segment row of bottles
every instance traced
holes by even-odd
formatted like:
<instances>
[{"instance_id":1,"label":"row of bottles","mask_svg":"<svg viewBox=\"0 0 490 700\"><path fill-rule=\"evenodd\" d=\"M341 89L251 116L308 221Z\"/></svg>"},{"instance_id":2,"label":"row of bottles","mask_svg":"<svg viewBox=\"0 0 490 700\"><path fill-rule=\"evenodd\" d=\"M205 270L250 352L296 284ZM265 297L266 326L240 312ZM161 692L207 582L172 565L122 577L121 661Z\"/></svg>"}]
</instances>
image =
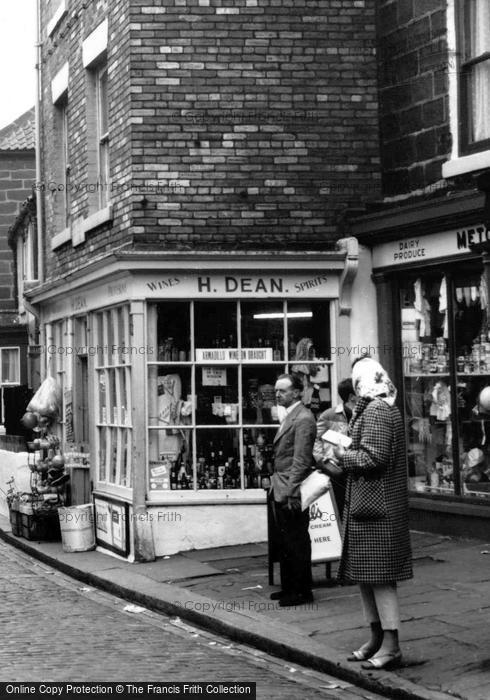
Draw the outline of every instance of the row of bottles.
<instances>
[{"instance_id":1,"label":"row of bottles","mask_svg":"<svg viewBox=\"0 0 490 700\"><path fill-rule=\"evenodd\" d=\"M165 362L185 362L190 359L188 350L179 347L175 342L173 337L167 337L164 341L158 348L158 360Z\"/></svg>"},{"instance_id":2,"label":"row of bottles","mask_svg":"<svg viewBox=\"0 0 490 700\"><path fill-rule=\"evenodd\" d=\"M242 489L242 480L239 460L237 456L237 451L232 444L221 441L210 441L206 447L201 447L197 459L197 488L201 490L210 489ZM243 482L244 488L268 488L272 471L272 445L266 443L264 434L260 431L253 440L249 431L244 430L244 457ZM194 487L191 463L183 460L181 455L171 463L169 483L171 490L188 490Z\"/></svg>"}]
</instances>

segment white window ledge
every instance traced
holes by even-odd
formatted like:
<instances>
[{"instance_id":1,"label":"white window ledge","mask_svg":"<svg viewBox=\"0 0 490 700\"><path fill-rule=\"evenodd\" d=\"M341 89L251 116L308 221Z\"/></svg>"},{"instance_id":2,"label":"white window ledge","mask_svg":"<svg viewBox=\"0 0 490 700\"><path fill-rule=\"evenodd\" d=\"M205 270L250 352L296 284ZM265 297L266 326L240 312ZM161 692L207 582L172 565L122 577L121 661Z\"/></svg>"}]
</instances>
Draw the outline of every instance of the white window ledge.
<instances>
[{"instance_id":1,"label":"white window ledge","mask_svg":"<svg viewBox=\"0 0 490 700\"><path fill-rule=\"evenodd\" d=\"M111 202L107 206L97 211L88 217L83 221L83 232L86 233L95 228L107 222L112 221L113 217L113 206Z\"/></svg>"},{"instance_id":2,"label":"white window ledge","mask_svg":"<svg viewBox=\"0 0 490 700\"><path fill-rule=\"evenodd\" d=\"M443 164L442 169L442 176L445 178L449 178L484 169L490 168L490 150L486 150L481 152L450 160Z\"/></svg>"},{"instance_id":3,"label":"white window ledge","mask_svg":"<svg viewBox=\"0 0 490 700\"><path fill-rule=\"evenodd\" d=\"M54 104L61 99L68 89L69 75L69 65L67 61L54 77L51 82L51 86L52 102Z\"/></svg>"},{"instance_id":4,"label":"white window ledge","mask_svg":"<svg viewBox=\"0 0 490 700\"><path fill-rule=\"evenodd\" d=\"M53 16L47 25L47 35L50 36L53 34L56 28L63 18L67 13L66 0L61 0L59 5Z\"/></svg>"},{"instance_id":5,"label":"white window ledge","mask_svg":"<svg viewBox=\"0 0 490 700\"><path fill-rule=\"evenodd\" d=\"M107 49L108 41L108 21L107 17L82 43L82 59L84 68L88 68L103 55Z\"/></svg>"},{"instance_id":6,"label":"white window ledge","mask_svg":"<svg viewBox=\"0 0 490 700\"><path fill-rule=\"evenodd\" d=\"M72 228L68 227L63 230L54 236L51 240L51 250L54 250L58 248L68 241L71 241L71 229Z\"/></svg>"},{"instance_id":7,"label":"white window ledge","mask_svg":"<svg viewBox=\"0 0 490 700\"><path fill-rule=\"evenodd\" d=\"M95 228L105 223L112 221L113 217L113 206L110 202L106 207L97 211L85 219L77 219L69 226L54 236L51 241L51 250L55 250L67 242L72 242L73 248L85 242L85 234Z\"/></svg>"}]
</instances>

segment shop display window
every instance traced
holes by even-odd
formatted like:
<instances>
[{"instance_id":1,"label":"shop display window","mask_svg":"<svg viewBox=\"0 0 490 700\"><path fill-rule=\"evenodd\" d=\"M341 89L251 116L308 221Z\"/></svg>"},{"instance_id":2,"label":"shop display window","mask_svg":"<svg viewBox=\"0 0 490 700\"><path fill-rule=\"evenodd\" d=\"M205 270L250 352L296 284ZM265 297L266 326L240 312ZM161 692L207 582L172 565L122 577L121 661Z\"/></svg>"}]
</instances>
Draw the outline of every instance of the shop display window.
<instances>
[{"instance_id":1,"label":"shop display window","mask_svg":"<svg viewBox=\"0 0 490 700\"><path fill-rule=\"evenodd\" d=\"M473 264L442 272L426 272L408 277L401 285L401 333L404 383L403 388L408 445L409 480L411 489L418 492L490 498L490 340L488 322L488 295L481 265Z\"/></svg>"},{"instance_id":2,"label":"shop display window","mask_svg":"<svg viewBox=\"0 0 490 700\"><path fill-rule=\"evenodd\" d=\"M461 490L465 496L490 498L490 340L487 321L488 305L488 296L485 282L480 271L457 272L454 278L454 324L457 392L459 453Z\"/></svg>"},{"instance_id":3,"label":"shop display window","mask_svg":"<svg viewBox=\"0 0 490 700\"><path fill-rule=\"evenodd\" d=\"M410 279L401 289L401 331L404 377L405 406L407 421L409 474L411 488L415 490L442 493L454 493L454 480L452 450L451 391L449 363L448 336L447 280L442 273L434 273Z\"/></svg>"},{"instance_id":4,"label":"shop display window","mask_svg":"<svg viewBox=\"0 0 490 700\"><path fill-rule=\"evenodd\" d=\"M272 444L278 425L274 388L278 374L295 371L302 375L305 387L304 402L317 413L330 405L330 324L327 304L315 301L293 302L267 300L259 302L238 301L228 302L162 302L148 305L148 346L158 348L157 358L148 360L148 437L150 469L149 492L165 491L169 489L192 488L197 490L258 489L268 485L272 464ZM154 472L169 473L184 461L188 475L182 488L178 479L154 479Z\"/></svg>"},{"instance_id":5,"label":"shop display window","mask_svg":"<svg viewBox=\"0 0 490 700\"><path fill-rule=\"evenodd\" d=\"M92 325L95 334L94 343L97 349L95 357L96 393L96 402L95 413L97 417L96 430L97 477L99 482L127 487L131 487L131 446L132 442L131 409L131 377L129 329L129 307L123 306L95 313Z\"/></svg>"}]
</instances>

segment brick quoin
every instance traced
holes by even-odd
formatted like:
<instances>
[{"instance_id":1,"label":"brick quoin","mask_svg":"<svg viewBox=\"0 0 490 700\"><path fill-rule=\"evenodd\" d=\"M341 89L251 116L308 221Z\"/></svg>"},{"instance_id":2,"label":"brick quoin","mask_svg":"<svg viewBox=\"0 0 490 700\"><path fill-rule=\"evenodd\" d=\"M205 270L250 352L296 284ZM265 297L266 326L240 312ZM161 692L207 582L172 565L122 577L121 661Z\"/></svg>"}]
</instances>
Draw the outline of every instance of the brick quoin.
<instances>
[{"instance_id":1,"label":"brick quoin","mask_svg":"<svg viewBox=\"0 0 490 700\"><path fill-rule=\"evenodd\" d=\"M377 15L378 37L380 131L383 178L383 196L394 197L422 190L442 179L441 169L450 152L449 114L447 101L449 60L447 48L446 3L442 0L395 0L380 4Z\"/></svg>"},{"instance_id":2,"label":"brick quoin","mask_svg":"<svg viewBox=\"0 0 490 700\"><path fill-rule=\"evenodd\" d=\"M71 179L80 189L72 193L72 213L75 218L89 215L87 149L87 71L83 68L81 43L107 15L108 19L109 117L110 153L114 211L113 223L87 233L86 242L74 248L69 241L47 257L47 280L124 245L142 249L205 250L285 250L330 249L341 233L338 223L344 209L380 197L374 0L296 0L287 4L273 0L176 0L156 4L146 0L99 0L89 3L71 0L69 10L50 37L43 36L43 180L49 180L56 171L57 139L49 86L54 75L69 60L68 112ZM49 238L59 232L60 196L45 192L46 231ZM45 29L51 9L43 4L42 23Z\"/></svg>"}]
</instances>

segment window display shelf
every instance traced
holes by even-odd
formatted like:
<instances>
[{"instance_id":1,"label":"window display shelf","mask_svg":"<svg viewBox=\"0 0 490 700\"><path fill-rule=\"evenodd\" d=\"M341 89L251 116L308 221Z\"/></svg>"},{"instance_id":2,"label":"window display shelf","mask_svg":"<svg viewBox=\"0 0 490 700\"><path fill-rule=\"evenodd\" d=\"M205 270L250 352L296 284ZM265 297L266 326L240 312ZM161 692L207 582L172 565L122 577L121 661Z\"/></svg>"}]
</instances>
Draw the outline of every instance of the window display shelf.
<instances>
[{"instance_id":1,"label":"window display shelf","mask_svg":"<svg viewBox=\"0 0 490 700\"><path fill-rule=\"evenodd\" d=\"M191 361L149 361L147 366L164 366L168 365L177 366L190 366L194 363Z\"/></svg>"},{"instance_id":2,"label":"window display shelf","mask_svg":"<svg viewBox=\"0 0 490 700\"><path fill-rule=\"evenodd\" d=\"M490 379L490 374L489 372L479 373L475 372L467 373L461 372L457 372L457 376L474 377L489 377Z\"/></svg>"},{"instance_id":3,"label":"window display shelf","mask_svg":"<svg viewBox=\"0 0 490 700\"><path fill-rule=\"evenodd\" d=\"M451 373L447 372L440 373L438 372L425 373L419 372L415 372L417 373L406 373L404 374L404 378L408 378L413 379L411 378L430 377L449 377Z\"/></svg>"}]
</instances>

